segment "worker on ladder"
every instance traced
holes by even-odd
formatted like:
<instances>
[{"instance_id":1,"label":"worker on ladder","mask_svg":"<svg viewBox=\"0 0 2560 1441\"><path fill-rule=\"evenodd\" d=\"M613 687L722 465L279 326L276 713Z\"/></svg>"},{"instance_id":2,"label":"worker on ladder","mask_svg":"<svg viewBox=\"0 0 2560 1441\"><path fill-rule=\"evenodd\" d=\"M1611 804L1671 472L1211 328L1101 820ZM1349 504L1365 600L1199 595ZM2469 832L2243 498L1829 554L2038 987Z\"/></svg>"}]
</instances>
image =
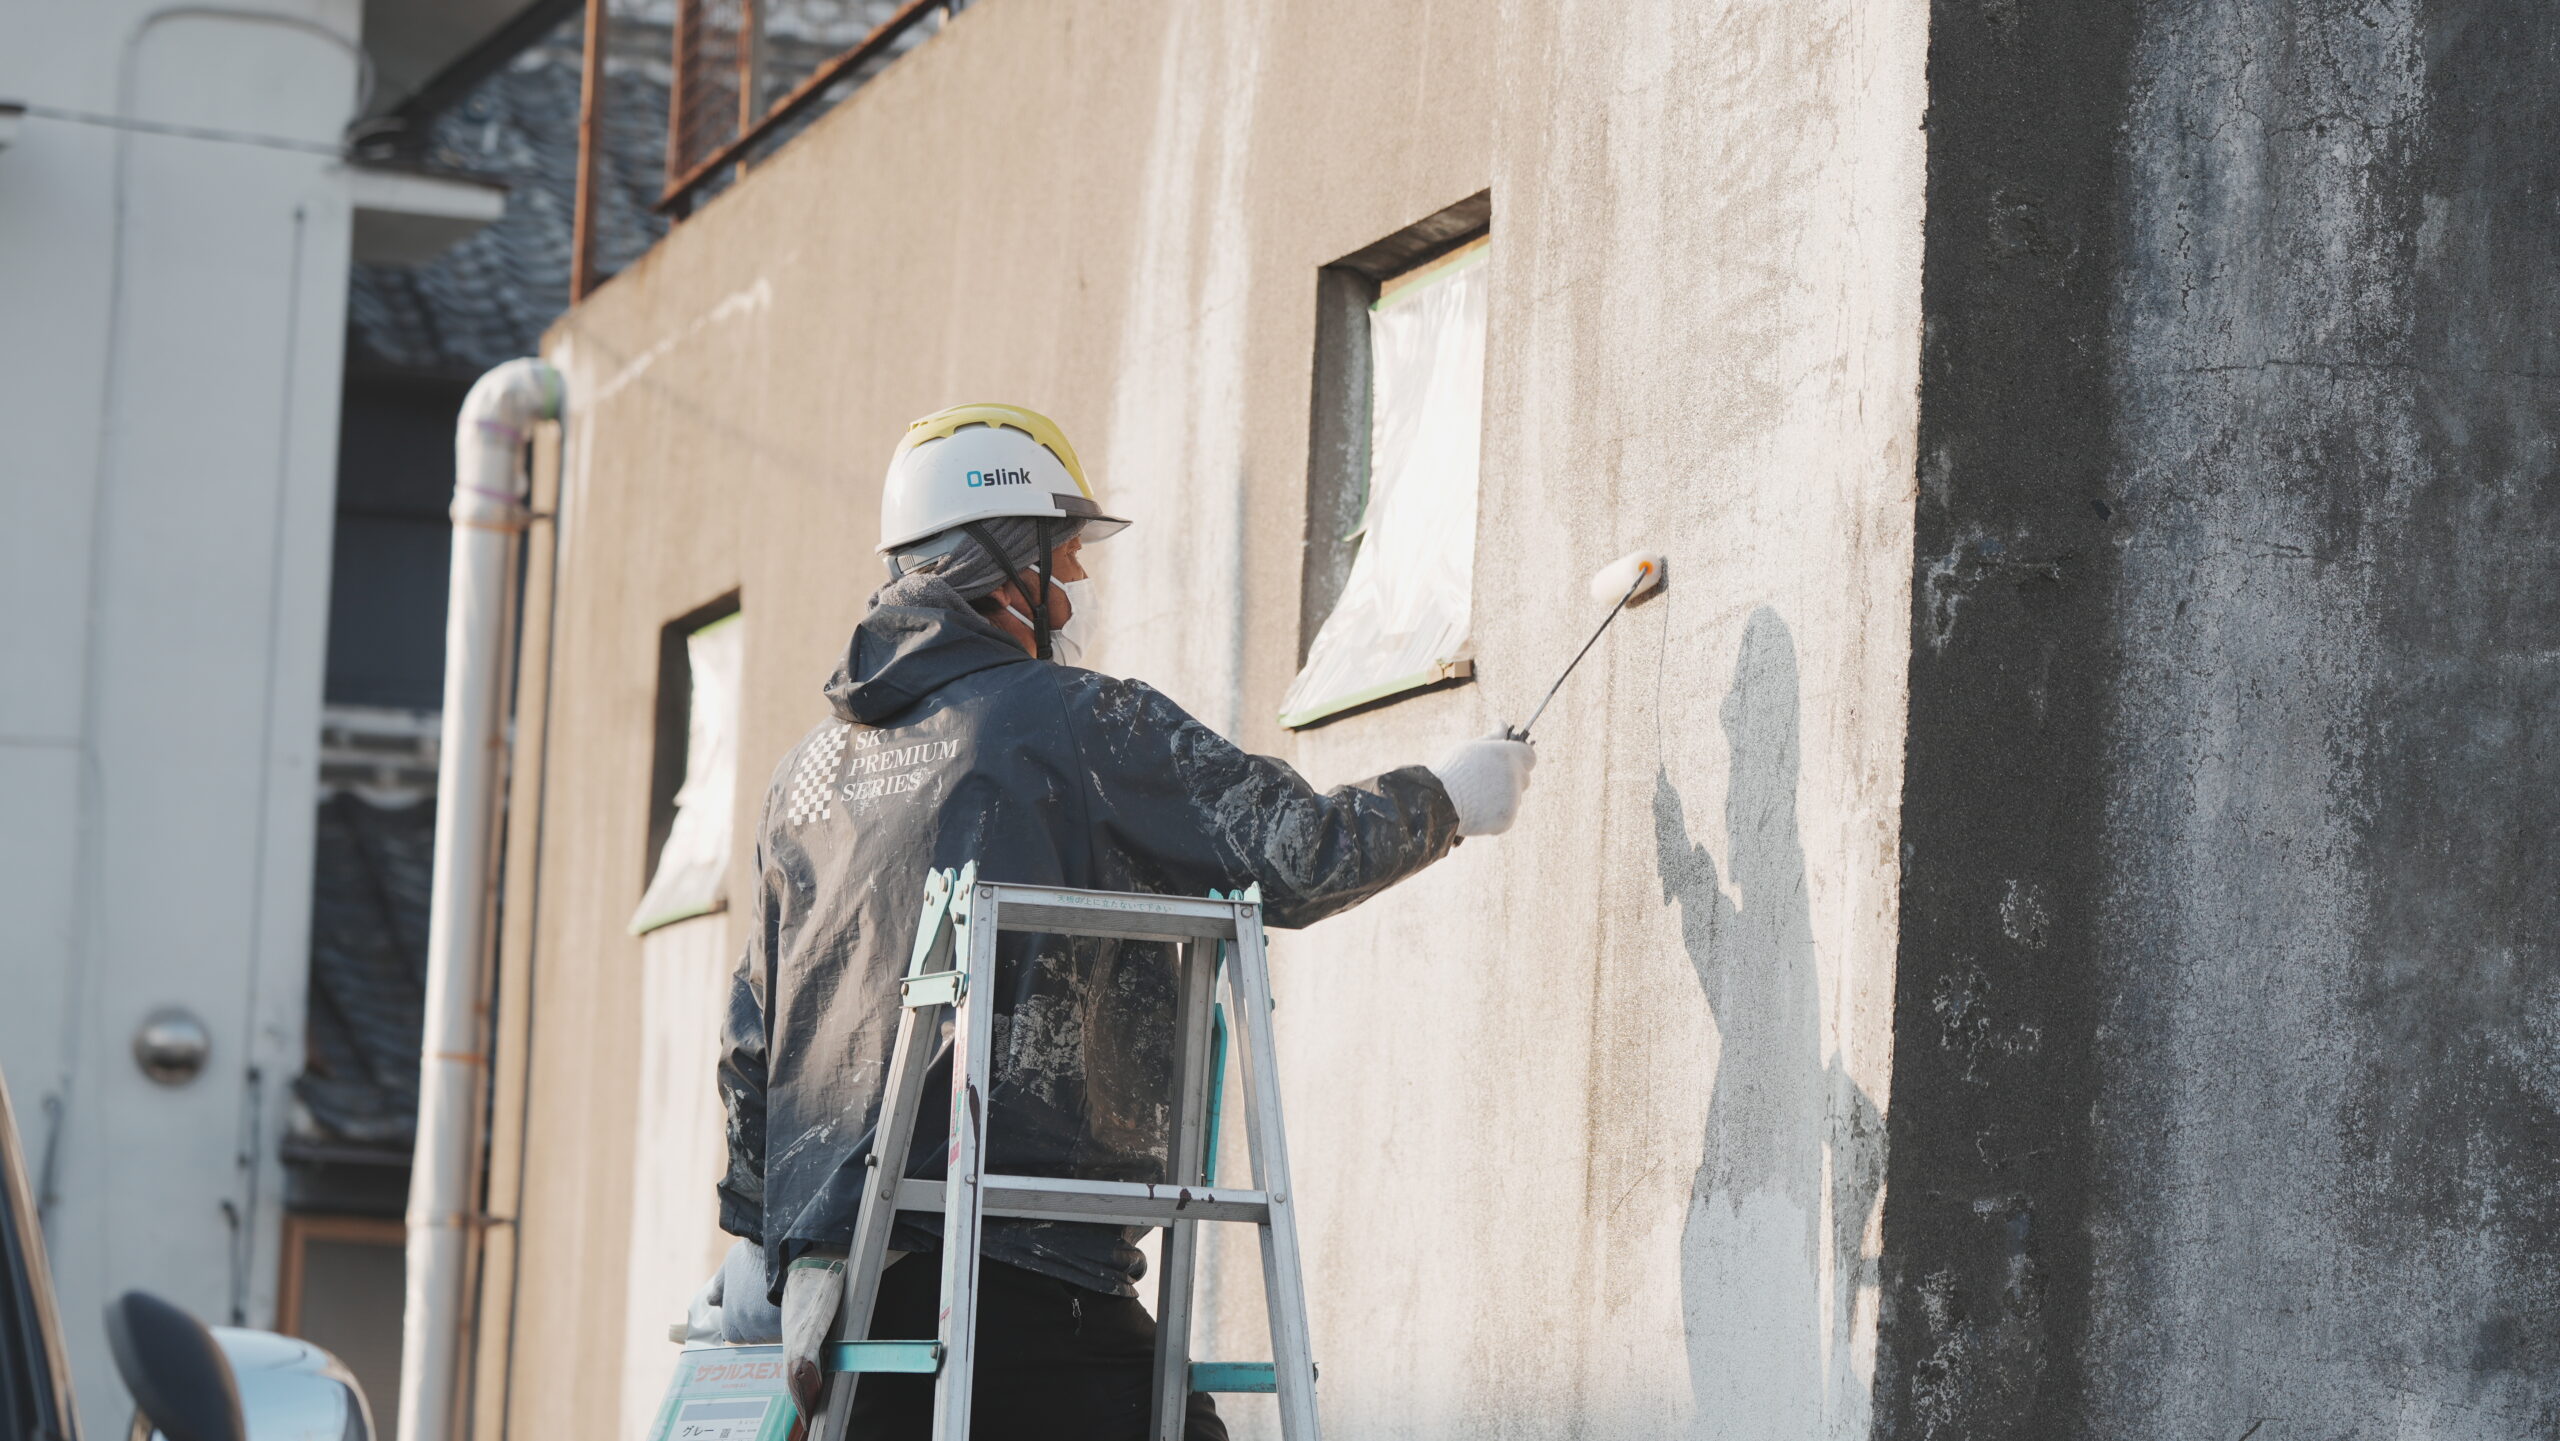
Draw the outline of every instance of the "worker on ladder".
<instances>
[{"instance_id":1,"label":"worker on ladder","mask_svg":"<svg viewBox=\"0 0 2560 1441\"><path fill-rule=\"evenodd\" d=\"M777 767L763 808L751 932L735 978L719 1076L728 1119L729 1167L719 1189L723 1228L741 1239L705 1295L723 1299L728 1340L782 1340L803 1415L815 1409L820 1344L835 1316L927 873L973 861L982 880L1193 896L1257 883L1271 923L1299 927L1363 901L1448 853L1459 837L1507 830L1535 760L1527 744L1496 738L1464 743L1439 765L1406 767L1319 794L1284 762L1245 753L1147 685L1078 668L1095 629L1086 549L1128 524L1102 511L1068 441L1049 418L1007 404L951 407L915 422L895 449L885 482L880 548L890 571L824 690L832 711ZM999 1172L1133 1182L1164 1180L1175 988L1170 946L1089 938L1006 936L1000 956L988 1165ZM1134 1227L992 1218L985 1226L974 1416L978 1441L1137 1441L1148 1425L1154 1323L1135 1296L1145 1266ZM925 1437L930 1426L931 1378L872 1375L858 1387L849 1434L864 1441ZM933 1336L940 1302L936 1267L908 1261L884 1275L871 1335L883 1339ZM947 1047L931 1070L906 1176L942 1177L950 1065ZM901 1213L893 1253L934 1250L939 1217ZM1221 1441L1226 1432L1207 1396L1192 1396L1187 1436Z\"/></svg>"}]
</instances>

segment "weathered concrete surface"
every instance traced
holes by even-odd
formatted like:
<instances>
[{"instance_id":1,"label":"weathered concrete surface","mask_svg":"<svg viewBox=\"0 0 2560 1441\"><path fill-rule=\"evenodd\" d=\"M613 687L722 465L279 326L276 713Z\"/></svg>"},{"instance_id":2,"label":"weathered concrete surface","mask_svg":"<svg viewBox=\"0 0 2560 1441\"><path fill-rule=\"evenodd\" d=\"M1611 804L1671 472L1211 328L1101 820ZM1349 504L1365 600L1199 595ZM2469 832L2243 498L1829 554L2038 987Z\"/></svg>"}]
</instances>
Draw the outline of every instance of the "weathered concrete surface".
<instances>
[{"instance_id":1,"label":"weathered concrete surface","mask_svg":"<svg viewBox=\"0 0 2560 1441\"><path fill-rule=\"evenodd\" d=\"M1584 575L1639 543L1670 553L1672 590L1628 615L1541 724L1542 766L1519 832L1475 843L1398 893L1280 947L1278 1018L1328 1424L1338 1436L1860 1436L1867 1428L1895 892L1919 322L1922 18L1917 3L1301 4L983 0L592 297L553 337L572 390L547 762L517 795L540 804L539 863L515 874L534 944L508 971L531 990L524 1118L520 1278L489 1289L483 1325L514 1324L512 1379L483 1367L483 1435L600 1436L615 1428L625 1295L637 946L620 932L644 877L651 689L658 626L737 585L748 621L743 790L823 711L816 691L873 583L877 473L906 419L958 399L1014 397L1059 416L1109 498L1140 524L1096 553L1107 668L1153 680L1208 721L1328 783L1423 759L1524 712L1596 618ZM1479 681L1290 737L1271 718L1294 667L1317 268L1490 186L1493 297L1476 598ZM1218 1250L1203 1355L1265 1356L1250 1242ZM1266 1434L1268 1412L1241 1398L1240 1433Z\"/></svg>"},{"instance_id":2,"label":"weathered concrete surface","mask_svg":"<svg viewBox=\"0 0 2560 1441\"><path fill-rule=\"evenodd\" d=\"M2560 1167L2550 855L2555 608L2537 581L2554 539L2555 108L2560 16L2534 4L2167 2L2123 9L1969 2L1936 6L1919 535L1881 1420L1891 1436L2514 1437L2560 1427L2560 1356L2551 1337Z\"/></svg>"}]
</instances>

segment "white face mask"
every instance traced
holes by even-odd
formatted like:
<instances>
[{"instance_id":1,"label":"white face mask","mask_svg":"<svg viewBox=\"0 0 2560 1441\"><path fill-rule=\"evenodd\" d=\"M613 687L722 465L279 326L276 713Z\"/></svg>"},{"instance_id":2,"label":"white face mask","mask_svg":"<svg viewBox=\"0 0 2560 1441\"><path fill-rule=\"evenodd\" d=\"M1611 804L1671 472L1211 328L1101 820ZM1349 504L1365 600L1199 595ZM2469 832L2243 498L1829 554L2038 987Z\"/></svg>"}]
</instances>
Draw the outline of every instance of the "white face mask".
<instances>
[{"instance_id":1,"label":"white face mask","mask_svg":"<svg viewBox=\"0 0 2560 1441\"><path fill-rule=\"evenodd\" d=\"M1066 664L1078 664L1089 650L1094 634L1093 611L1094 600L1091 579L1078 580L1052 580L1052 588L1064 595L1069 607L1067 622L1051 632L1053 653L1056 659ZM1037 631L1031 618L1008 603L1003 608L1028 629Z\"/></svg>"}]
</instances>

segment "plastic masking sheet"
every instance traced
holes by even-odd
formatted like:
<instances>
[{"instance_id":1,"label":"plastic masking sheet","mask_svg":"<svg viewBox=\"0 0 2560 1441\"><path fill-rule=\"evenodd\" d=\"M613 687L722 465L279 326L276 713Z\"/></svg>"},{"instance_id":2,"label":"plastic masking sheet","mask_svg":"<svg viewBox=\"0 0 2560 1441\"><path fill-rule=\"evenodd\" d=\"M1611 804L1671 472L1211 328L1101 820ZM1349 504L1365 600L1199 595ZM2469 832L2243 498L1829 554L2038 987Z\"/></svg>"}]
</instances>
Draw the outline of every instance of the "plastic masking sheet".
<instances>
[{"instance_id":1,"label":"plastic masking sheet","mask_svg":"<svg viewBox=\"0 0 2560 1441\"><path fill-rule=\"evenodd\" d=\"M738 722L743 653L743 624L734 613L693 632L686 640L691 689L684 778L675 798L675 814L652 877L628 928L635 934L717 909L729 859L738 757Z\"/></svg>"},{"instance_id":2,"label":"plastic masking sheet","mask_svg":"<svg viewBox=\"0 0 2560 1441\"><path fill-rule=\"evenodd\" d=\"M1443 272L1377 302L1369 315L1374 377L1370 483L1354 559L1341 597L1317 633L1306 664L1282 700L1281 722L1292 727L1442 678L1446 665L1462 656L1468 640L1478 487L1489 273L1480 250Z\"/></svg>"}]
</instances>

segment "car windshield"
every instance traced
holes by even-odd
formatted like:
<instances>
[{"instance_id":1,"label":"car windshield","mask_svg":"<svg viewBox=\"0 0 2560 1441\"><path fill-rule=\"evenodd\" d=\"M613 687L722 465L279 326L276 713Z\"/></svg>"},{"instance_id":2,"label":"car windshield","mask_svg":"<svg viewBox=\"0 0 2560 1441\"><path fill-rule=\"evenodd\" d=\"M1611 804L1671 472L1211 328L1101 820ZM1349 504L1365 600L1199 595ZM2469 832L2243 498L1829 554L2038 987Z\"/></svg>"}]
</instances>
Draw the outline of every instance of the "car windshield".
<instances>
[{"instance_id":1,"label":"car windshield","mask_svg":"<svg viewBox=\"0 0 2560 1441\"><path fill-rule=\"evenodd\" d=\"M41 1246L25 1187L14 1127L7 1122L5 1093L0 1093L0 1420L6 1435L40 1441L70 1441L65 1399L54 1392L58 1369L52 1356L59 1339L51 1334Z\"/></svg>"}]
</instances>

